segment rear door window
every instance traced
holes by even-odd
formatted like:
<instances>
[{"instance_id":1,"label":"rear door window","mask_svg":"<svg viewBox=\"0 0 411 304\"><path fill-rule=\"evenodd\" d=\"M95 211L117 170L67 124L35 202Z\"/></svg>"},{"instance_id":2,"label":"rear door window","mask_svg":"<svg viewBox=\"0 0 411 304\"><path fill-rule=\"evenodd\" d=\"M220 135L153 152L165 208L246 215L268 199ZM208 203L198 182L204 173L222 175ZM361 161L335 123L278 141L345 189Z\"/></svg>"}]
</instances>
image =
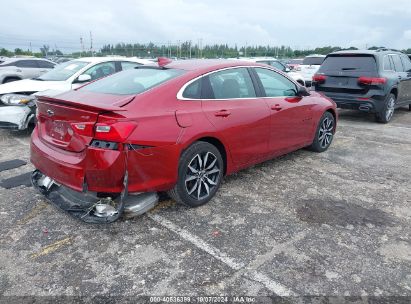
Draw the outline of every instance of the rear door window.
<instances>
[{"instance_id":1,"label":"rear door window","mask_svg":"<svg viewBox=\"0 0 411 304\"><path fill-rule=\"evenodd\" d=\"M201 98L201 84L202 78L199 79L193 82L189 85L186 88L183 93L183 98L193 99L197 99Z\"/></svg>"},{"instance_id":2,"label":"rear door window","mask_svg":"<svg viewBox=\"0 0 411 304\"><path fill-rule=\"evenodd\" d=\"M394 68L392 62L390 58L391 57L386 55L383 60L384 68L385 71L394 71Z\"/></svg>"},{"instance_id":3,"label":"rear door window","mask_svg":"<svg viewBox=\"0 0 411 304\"><path fill-rule=\"evenodd\" d=\"M334 71L339 71L368 72L377 72L377 65L374 56L354 55L346 56L340 55L338 56L330 56L326 58L320 69L321 72Z\"/></svg>"},{"instance_id":4,"label":"rear door window","mask_svg":"<svg viewBox=\"0 0 411 304\"><path fill-rule=\"evenodd\" d=\"M252 81L248 71L246 68L234 68L213 73L214 74L209 75L209 79L211 87L212 92L215 99L224 99L247 98L255 98L256 95Z\"/></svg>"},{"instance_id":5,"label":"rear door window","mask_svg":"<svg viewBox=\"0 0 411 304\"><path fill-rule=\"evenodd\" d=\"M399 55L391 55L392 61L393 59L394 67L396 72L404 72L404 68L402 64L402 62Z\"/></svg>"}]
</instances>

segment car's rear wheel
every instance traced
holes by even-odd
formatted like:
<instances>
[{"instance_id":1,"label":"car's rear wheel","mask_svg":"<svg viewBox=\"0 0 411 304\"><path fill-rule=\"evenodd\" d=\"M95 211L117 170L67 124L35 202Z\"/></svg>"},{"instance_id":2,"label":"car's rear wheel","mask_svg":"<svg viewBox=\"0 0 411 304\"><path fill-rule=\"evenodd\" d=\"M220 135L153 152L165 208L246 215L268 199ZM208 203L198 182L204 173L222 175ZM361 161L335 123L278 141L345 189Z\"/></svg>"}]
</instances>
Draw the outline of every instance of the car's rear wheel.
<instances>
[{"instance_id":1,"label":"car's rear wheel","mask_svg":"<svg viewBox=\"0 0 411 304\"><path fill-rule=\"evenodd\" d=\"M395 107L396 99L395 95L391 93L387 96L387 97L384 103L383 109L380 112L376 113L376 120L381 123L386 123L390 122L393 116Z\"/></svg>"},{"instance_id":2,"label":"car's rear wheel","mask_svg":"<svg viewBox=\"0 0 411 304\"><path fill-rule=\"evenodd\" d=\"M327 150L331 144L334 136L335 123L335 119L331 112L326 111L322 116L319 123L314 140L309 149L316 152L323 152Z\"/></svg>"},{"instance_id":3,"label":"car's rear wheel","mask_svg":"<svg viewBox=\"0 0 411 304\"><path fill-rule=\"evenodd\" d=\"M178 181L174 188L168 192L171 198L180 203L190 207L197 207L203 205L212 199L219 187L223 176L224 164L221 154L217 148L210 143L198 141L184 151L180 159L178 173Z\"/></svg>"}]
</instances>

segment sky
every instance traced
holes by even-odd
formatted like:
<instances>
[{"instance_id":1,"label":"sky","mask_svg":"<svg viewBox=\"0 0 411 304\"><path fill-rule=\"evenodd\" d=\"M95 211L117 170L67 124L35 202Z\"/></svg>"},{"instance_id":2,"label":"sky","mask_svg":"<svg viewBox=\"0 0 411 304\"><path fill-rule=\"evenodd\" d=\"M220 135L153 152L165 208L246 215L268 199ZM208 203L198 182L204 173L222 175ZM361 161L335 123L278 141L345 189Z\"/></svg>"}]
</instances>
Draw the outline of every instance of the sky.
<instances>
[{"instance_id":1,"label":"sky","mask_svg":"<svg viewBox=\"0 0 411 304\"><path fill-rule=\"evenodd\" d=\"M93 36L94 50L105 44L122 42L129 43L146 43L165 44L191 40L195 45L201 38L203 44L225 43L238 46L253 45L290 46L295 49L308 49L328 45L346 47L352 46L362 48L374 46L383 46L400 49L411 48L411 0L388 1L384 0L288 0L284 1L252 0L247 1L239 0L125 0L88 0L36 0L31 1L15 0L3 4L1 0L0 7L2 14L0 28L0 47L11 49L18 47L28 50L31 46L34 52L45 43L52 49L56 47L64 52L80 50L80 38L82 36L86 49L90 47L90 30Z\"/></svg>"}]
</instances>

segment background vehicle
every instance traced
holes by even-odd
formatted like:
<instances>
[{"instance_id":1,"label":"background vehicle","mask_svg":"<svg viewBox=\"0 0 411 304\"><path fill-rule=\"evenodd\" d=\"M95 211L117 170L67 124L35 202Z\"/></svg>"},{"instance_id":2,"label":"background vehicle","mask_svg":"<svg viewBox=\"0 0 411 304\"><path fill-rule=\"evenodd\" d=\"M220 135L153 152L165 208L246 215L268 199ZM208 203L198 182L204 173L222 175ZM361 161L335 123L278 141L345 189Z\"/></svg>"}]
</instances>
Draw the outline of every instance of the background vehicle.
<instances>
[{"instance_id":1,"label":"background vehicle","mask_svg":"<svg viewBox=\"0 0 411 304\"><path fill-rule=\"evenodd\" d=\"M40 94L51 96L55 94L77 88L88 82L111 74L119 71L128 69L145 64L152 63L147 60L141 59L127 58L93 57L91 58L82 58L57 65L56 68L36 78L17 81L0 85L0 128L19 130L26 129L29 124L34 121L35 115L35 96Z\"/></svg>"},{"instance_id":2,"label":"background vehicle","mask_svg":"<svg viewBox=\"0 0 411 304\"><path fill-rule=\"evenodd\" d=\"M290 59L287 64L290 68L292 70L297 70L298 67L302 64L303 60L304 59Z\"/></svg>"},{"instance_id":3,"label":"background vehicle","mask_svg":"<svg viewBox=\"0 0 411 304\"><path fill-rule=\"evenodd\" d=\"M379 122L386 123L390 121L393 115L395 108L411 104L411 61L406 55L400 52L384 49L373 51L369 50L363 51L342 51L329 54L318 72L313 78L315 85L315 90L322 92L335 101L339 107L344 108L356 109L367 112L371 112L376 114L376 118Z\"/></svg>"},{"instance_id":4,"label":"background vehicle","mask_svg":"<svg viewBox=\"0 0 411 304\"><path fill-rule=\"evenodd\" d=\"M195 207L205 204L213 197L220 185L223 176L268 159L308 146L314 151L323 152L331 145L336 125L335 103L315 92L310 92L283 73L266 65L240 61L208 60L187 60L175 62L160 59L158 68L142 67L118 73L87 85L77 90L64 93L53 98L38 97L38 123L32 135L31 160L37 170L33 176L33 184L58 205L58 196L65 195L66 188L75 193L74 197L82 196L83 204L81 210L76 199L77 213L82 220L110 222L115 220L124 212L137 213L148 208L135 196L125 196L133 193L167 191L173 199L188 206ZM94 192L101 194L86 205L84 201ZM72 210L72 206L65 205L64 209Z\"/></svg>"},{"instance_id":5,"label":"background vehicle","mask_svg":"<svg viewBox=\"0 0 411 304\"><path fill-rule=\"evenodd\" d=\"M240 60L259 63L264 64L266 64L276 68L281 71L288 74L288 75L300 84L304 86L305 86L305 82L302 75L294 71L293 71L282 62L281 61L274 58L266 57L258 57L254 58L241 58L237 60Z\"/></svg>"},{"instance_id":6,"label":"background vehicle","mask_svg":"<svg viewBox=\"0 0 411 304\"><path fill-rule=\"evenodd\" d=\"M55 63L46 59L30 58L6 58L1 60L0 65L0 84L11 82L28 78L33 78L38 77L43 74L54 68Z\"/></svg>"},{"instance_id":7,"label":"background vehicle","mask_svg":"<svg viewBox=\"0 0 411 304\"><path fill-rule=\"evenodd\" d=\"M302 76L305 82L306 86L310 87L312 82L312 78L316 72L317 72L325 58L325 56L323 55L309 55L303 59L303 62L297 67L296 71L300 73Z\"/></svg>"}]
</instances>

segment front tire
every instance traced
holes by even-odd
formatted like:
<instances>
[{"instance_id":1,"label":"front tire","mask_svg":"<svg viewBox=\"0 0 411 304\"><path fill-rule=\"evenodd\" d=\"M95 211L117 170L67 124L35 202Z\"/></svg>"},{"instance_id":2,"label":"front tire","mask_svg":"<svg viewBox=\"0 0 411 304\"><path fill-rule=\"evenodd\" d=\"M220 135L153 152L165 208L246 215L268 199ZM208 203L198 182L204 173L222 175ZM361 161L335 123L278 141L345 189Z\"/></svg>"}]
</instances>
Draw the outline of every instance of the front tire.
<instances>
[{"instance_id":1,"label":"front tire","mask_svg":"<svg viewBox=\"0 0 411 304\"><path fill-rule=\"evenodd\" d=\"M200 141L193 144L183 152L180 159L178 173L178 180L174 188L168 192L169 196L177 202L190 207L197 207L205 204L211 200L219 188L223 176L224 164L221 154L215 146L209 143Z\"/></svg>"},{"instance_id":2,"label":"front tire","mask_svg":"<svg viewBox=\"0 0 411 304\"><path fill-rule=\"evenodd\" d=\"M377 122L386 124L390 122L393 116L395 107L396 99L395 95L391 93L387 96L387 97L384 103L383 109L380 112L376 113L376 118Z\"/></svg>"},{"instance_id":3,"label":"front tire","mask_svg":"<svg viewBox=\"0 0 411 304\"><path fill-rule=\"evenodd\" d=\"M313 143L309 147L310 150L321 153L327 150L331 144L333 139L335 126L335 119L331 112L326 111L322 116L318 125Z\"/></svg>"}]
</instances>

